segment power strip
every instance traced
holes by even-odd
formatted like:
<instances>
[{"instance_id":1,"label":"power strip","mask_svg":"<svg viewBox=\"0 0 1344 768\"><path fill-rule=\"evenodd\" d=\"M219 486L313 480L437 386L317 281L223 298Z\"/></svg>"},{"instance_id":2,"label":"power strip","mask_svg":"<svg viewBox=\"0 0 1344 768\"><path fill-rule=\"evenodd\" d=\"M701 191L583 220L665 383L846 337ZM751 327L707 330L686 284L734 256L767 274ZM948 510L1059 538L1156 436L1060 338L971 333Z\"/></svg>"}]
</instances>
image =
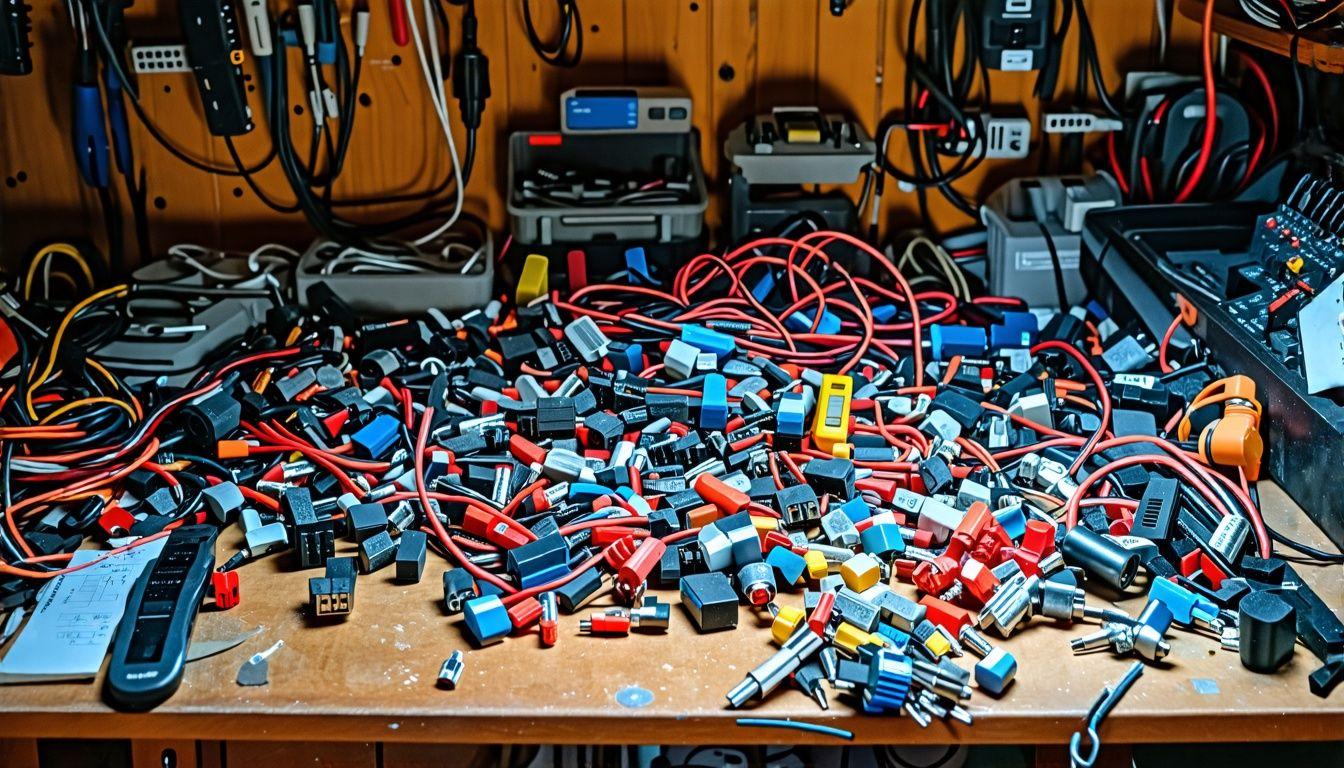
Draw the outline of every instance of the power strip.
<instances>
[{"instance_id":1,"label":"power strip","mask_svg":"<svg viewBox=\"0 0 1344 768\"><path fill-rule=\"evenodd\" d=\"M1124 124L1119 120L1102 117L1088 113L1049 113L1043 117L1043 132L1049 134L1073 134L1095 132L1113 132L1123 130Z\"/></svg>"},{"instance_id":2,"label":"power strip","mask_svg":"<svg viewBox=\"0 0 1344 768\"><path fill-rule=\"evenodd\" d=\"M187 59L186 46L179 45L148 45L132 47L132 63L135 74L188 73L192 71Z\"/></svg>"},{"instance_id":3,"label":"power strip","mask_svg":"<svg viewBox=\"0 0 1344 768\"><path fill-rule=\"evenodd\" d=\"M1029 156L1032 130L1031 120L1024 117L998 117L988 114L981 114L981 121L985 128L986 139L984 155L986 159L1020 159ZM976 122L971 120L966 126L966 137L956 144L955 150L958 154L968 152L968 142L977 141Z\"/></svg>"}]
</instances>

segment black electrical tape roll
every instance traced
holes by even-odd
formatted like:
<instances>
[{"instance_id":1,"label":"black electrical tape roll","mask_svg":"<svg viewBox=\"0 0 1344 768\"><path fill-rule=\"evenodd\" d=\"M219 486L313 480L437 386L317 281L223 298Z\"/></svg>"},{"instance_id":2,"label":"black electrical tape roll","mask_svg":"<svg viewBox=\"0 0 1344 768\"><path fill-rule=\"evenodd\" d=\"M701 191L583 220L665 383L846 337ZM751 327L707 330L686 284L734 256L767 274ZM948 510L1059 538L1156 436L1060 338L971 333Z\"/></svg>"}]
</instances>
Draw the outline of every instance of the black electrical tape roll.
<instances>
[{"instance_id":1,"label":"black electrical tape roll","mask_svg":"<svg viewBox=\"0 0 1344 768\"><path fill-rule=\"evenodd\" d=\"M1296 619L1294 606L1268 590L1251 593L1242 600L1239 607L1239 650L1242 663L1246 668L1259 673L1272 673L1281 668L1293 656L1296 637Z\"/></svg>"}]
</instances>

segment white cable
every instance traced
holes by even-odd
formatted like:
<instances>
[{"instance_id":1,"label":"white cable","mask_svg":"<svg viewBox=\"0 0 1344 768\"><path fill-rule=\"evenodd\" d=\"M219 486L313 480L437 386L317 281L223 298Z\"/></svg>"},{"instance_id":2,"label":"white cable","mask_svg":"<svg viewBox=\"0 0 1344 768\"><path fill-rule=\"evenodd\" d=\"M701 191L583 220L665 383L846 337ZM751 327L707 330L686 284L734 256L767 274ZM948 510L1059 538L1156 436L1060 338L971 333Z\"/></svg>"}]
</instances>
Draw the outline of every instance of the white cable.
<instances>
[{"instance_id":1,"label":"white cable","mask_svg":"<svg viewBox=\"0 0 1344 768\"><path fill-rule=\"evenodd\" d=\"M1167 0L1156 0L1155 5L1159 39L1158 58L1158 62L1165 65L1169 33L1168 29L1167 6Z\"/></svg>"},{"instance_id":2,"label":"white cable","mask_svg":"<svg viewBox=\"0 0 1344 768\"><path fill-rule=\"evenodd\" d=\"M427 61L416 15L411 0L403 0L407 14L411 35L430 97L448 146L455 180L455 200L452 214L435 230L413 241L416 246L431 242L448 230L457 222L462 210L464 194L460 161L448 119L442 78L435 79ZM433 12L428 0L424 4L426 28L434 58L434 70L441 73L436 36L434 32Z\"/></svg>"}]
</instances>

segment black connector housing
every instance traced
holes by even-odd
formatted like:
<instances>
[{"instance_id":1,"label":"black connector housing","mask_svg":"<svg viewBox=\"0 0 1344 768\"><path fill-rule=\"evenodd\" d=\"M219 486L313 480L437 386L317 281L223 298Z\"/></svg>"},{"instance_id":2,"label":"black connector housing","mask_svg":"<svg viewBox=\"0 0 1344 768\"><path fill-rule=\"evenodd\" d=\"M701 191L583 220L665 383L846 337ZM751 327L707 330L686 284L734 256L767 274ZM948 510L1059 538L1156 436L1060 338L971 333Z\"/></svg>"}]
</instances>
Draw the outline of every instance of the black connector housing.
<instances>
[{"instance_id":1,"label":"black connector housing","mask_svg":"<svg viewBox=\"0 0 1344 768\"><path fill-rule=\"evenodd\" d=\"M404 531L399 538L395 558L395 577L398 582L407 583L418 583L422 576L426 561L427 549L427 535L420 531Z\"/></svg>"},{"instance_id":2,"label":"black connector housing","mask_svg":"<svg viewBox=\"0 0 1344 768\"><path fill-rule=\"evenodd\" d=\"M281 507L291 530L291 537L298 567L303 569L323 566L335 554L335 537L331 520L317 518L309 490L302 486L287 488L282 494Z\"/></svg>"},{"instance_id":3,"label":"black connector housing","mask_svg":"<svg viewBox=\"0 0 1344 768\"><path fill-rule=\"evenodd\" d=\"M1131 535L1142 537L1156 542L1168 540L1173 532L1177 514L1177 504L1180 496L1178 480L1151 474L1149 481L1134 513Z\"/></svg>"},{"instance_id":4,"label":"black connector housing","mask_svg":"<svg viewBox=\"0 0 1344 768\"><path fill-rule=\"evenodd\" d=\"M804 529L813 524L821 517L817 493L807 484L798 484L777 490L774 494L774 505L781 515L785 528L795 530Z\"/></svg>"},{"instance_id":5,"label":"black connector housing","mask_svg":"<svg viewBox=\"0 0 1344 768\"><path fill-rule=\"evenodd\" d=\"M855 483L855 468L850 460L839 458L813 459L806 464L803 470L805 481L819 494L829 493L841 499L848 499L854 497Z\"/></svg>"},{"instance_id":6,"label":"black connector housing","mask_svg":"<svg viewBox=\"0 0 1344 768\"><path fill-rule=\"evenodd\" d=\"M356 580L356 570L354 557L332 557L326 561L326 572L324 576L309 579L309 613L315 618L325 618L347 615L352 612Z\"/></svg>"}]
</instances>

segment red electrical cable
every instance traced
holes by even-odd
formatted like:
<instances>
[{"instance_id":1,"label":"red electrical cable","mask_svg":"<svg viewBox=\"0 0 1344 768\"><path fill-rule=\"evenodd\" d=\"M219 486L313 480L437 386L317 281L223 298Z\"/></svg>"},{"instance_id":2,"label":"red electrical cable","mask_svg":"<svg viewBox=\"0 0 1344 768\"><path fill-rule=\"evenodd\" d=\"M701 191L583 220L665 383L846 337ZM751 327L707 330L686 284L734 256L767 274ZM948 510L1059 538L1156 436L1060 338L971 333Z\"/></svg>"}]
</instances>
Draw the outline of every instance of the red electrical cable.
<instances>
[{"instance_id":1,"label":"red electrical cable","mask_svg":"<svg viewBox=\"0 0 1344 768\"><path fill-rule=\"evenodd\" d=\"M1202 180L1213 152L1217 130L1217 117L1216 113L1217 99L1212 47L1213 23L1215 0L1205 0L1201 40L1204 88L1205 94L1205 112L1203 136L1198 157L1192 172L1176 195L1174 202L1181 203L1187 201L1194 193Z\"/></svg>"},{"instance_id":2,"label":"red electrical cable","mask_svg":"<svg viewBox=\"0 0 1344 768\"><path fill-rule=\"evenodd\" d=\"M1182 318L1178 312L1162 338L1159 348L1159 362L1160 368L1163 373L1170 373L1175 370L1168 361L1168 349L1175 332L1180 326L1182 322Z\"/></svg>"}]
</instances>

